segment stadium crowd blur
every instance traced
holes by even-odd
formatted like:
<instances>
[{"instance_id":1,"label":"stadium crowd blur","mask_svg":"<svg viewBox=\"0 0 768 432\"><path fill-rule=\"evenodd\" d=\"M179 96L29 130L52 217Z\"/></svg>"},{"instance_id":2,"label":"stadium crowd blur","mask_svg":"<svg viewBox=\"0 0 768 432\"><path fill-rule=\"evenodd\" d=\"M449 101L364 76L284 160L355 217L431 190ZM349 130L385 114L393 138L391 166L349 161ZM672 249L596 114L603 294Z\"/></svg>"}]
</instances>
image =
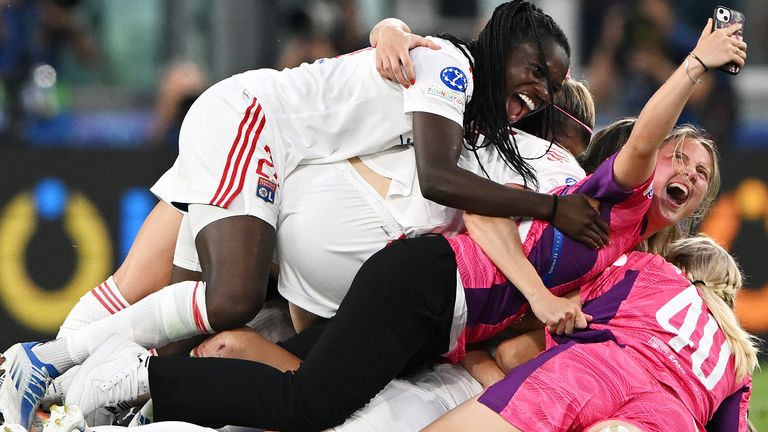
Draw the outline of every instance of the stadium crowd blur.
<instances>
[{"instance_id":1,"label":"stadium crowd blur","mask_svg":"<svg viewBox=\"0 0 768 432\"><path fill-rule=\"evenodd\" d=\"M229 0L218 2L185 0L0 0L0 146L60 146L129 148L147 146L175 148L181 119L194 98L211 83L240 71L261 67L288 67L368 46L367 34L373 24L385 16L396 16L410 23L414 31L424 34L445 30L468 37L498 2L489 0L433 0L415 3L405 0ZM607 124L617 117L637 114L644 103L684 57L699 35L699 24L721 1L705 0L539 0L538 4L564 26L574 48L572 75L588 82L598 104L598 124ZM710 131L721 145L768 145L768 83L759 78L768 72L768 49L755 42L750 49L749 67L734 81L721 74L709 74L706 83L698 88L680 121L697 123ZM746 41L768 41L768 11L761 0L730 0L727 5L747 14Z\"/></svg>"}]
</instances>

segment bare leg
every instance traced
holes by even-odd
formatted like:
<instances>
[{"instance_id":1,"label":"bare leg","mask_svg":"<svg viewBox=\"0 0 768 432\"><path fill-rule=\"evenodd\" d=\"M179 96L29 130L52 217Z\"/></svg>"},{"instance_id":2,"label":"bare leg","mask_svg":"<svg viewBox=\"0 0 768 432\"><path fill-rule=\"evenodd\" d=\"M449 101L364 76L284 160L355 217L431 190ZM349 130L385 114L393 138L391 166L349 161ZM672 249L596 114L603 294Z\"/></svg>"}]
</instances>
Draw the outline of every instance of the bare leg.
<instances>
[{"instance_id":1,"label":"bare leg","mask_svg":"<svg viewBox=\"0 0 768 432\"><path fill-rule=\"evenodd\" d=\"M160 201L150 213L145 220L131 247L125 260L115 272L113 277L125 299L132 304L148 295L170 284L173 258L177 237L182 218L182 214L168 203Z\"/></svg>"},{"instance_id":2,"label":"bare leg","mask_svg":"<svg viewBox=\"0 0 768 432\"><path fill-rule=\"evenodd\" d=\"M496 360L500 368L507 374L513 368L534 358L545 349L544 329L538 329L504 341L498 345Z\"/></svg>"},{"instance_id":3,"label":"bare leg","mask_svg":"<svg viewBox=\"0 0 768 432\"><path fill-rule=\"evenodd\" d=\"M322 318L304 309L289 302L289 309L291 318L295 331L299 333L305 330Z\"/></svg>"},{"instance_id":4,"label":"bare leg","mask_svg":"<svg viewBox=\"0 0 768 432\"><path fill-rule=\"evenodd\" d=\"M160 201L146 218L123 263L112 276L84 295L71 310L61 326L57 337L63 337L91 323L108 317L167 285L170 281L171 269L176 240L182 218L181 213L170 205Z\"/></svg>"},{"instance_id":5,"label":"bare leg","mask_svg":"<svg viewBox=\"0 0 768 432\"><path fill-rule=\"evenodd\" d=\"M194 351L195 356L202 357L215 357L232 358L255 361L269 365L282 371L295 370L299 368L301 360L284 349L263 337L255 330L247 328L230 330L216 334L199 345Z\"/></svg>"},{"instance_id":6,"label":"bare leg","mask_svg":"<svg viewBox=\"0 0 768 432\"><path fill-rule=\"evenodd\" d=\"M633 425L622 421L616 420L606 420L592 426L585 431L588 432L642 432L640 429Z\"/></svg>"},{"instance_id":7,"label":"bare leg","mask_svg":"<svg viewBox=\"0 0 768 432\"><path fill-rule=\"evenodd\" d=\"M488 432L520 432L520 430L513 426L498 414L486 406L477 401L478 396L465 402L456 408L450 411L425 428L424 431L429 432L462 432L472 430L480 430Z\"/></svg>"}]
</instances>

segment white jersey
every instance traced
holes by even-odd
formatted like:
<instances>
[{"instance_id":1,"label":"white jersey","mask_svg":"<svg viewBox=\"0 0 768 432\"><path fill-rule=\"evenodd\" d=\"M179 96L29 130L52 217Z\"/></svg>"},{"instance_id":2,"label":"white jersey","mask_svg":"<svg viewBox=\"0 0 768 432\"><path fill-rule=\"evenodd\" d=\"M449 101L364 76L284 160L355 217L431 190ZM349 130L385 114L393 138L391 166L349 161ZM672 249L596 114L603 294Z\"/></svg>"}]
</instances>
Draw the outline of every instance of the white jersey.
<instances>
[{"instance_id":1,"label":"white jersey","mask_svg":"<svg viewBox=\"0 0 768 432\"><path fill-rule=\"evenodd\" d=\"M330 163L361 155L378 152L413 141L411 112L428 112L462 124L464 109L472 94L473 86L468 60L460 50L445 40L433 39L443 47L439 50L419 48L412 52L415 67L421 78L417 84L405 89L380 77L375 67L375 50L369 49L281 71L262 69L245 72L224 80L207 89L195 102L186 115L180 131L178 160L154 190L172 188L164 197L183 211L191 204L210 205L227 209L239 197L243 197L240 207L232 210L229 215L252 215L276 227L283 194L282 182L298 165Z\"/></svg>"},{"instance_id":2,"label":"white jersey","mask_svg":"<svg viewBox=\"0 0 768 432\"><path fill-rule=\"evenodd\" d=\"M446 207L423 198L419 186L413 149L409 149L407 153L394 150L361 157L364 163L379 174L392 180L386 200L386 205L393 217L404 227L407 237L433 232L449 235L455 234L463 230L462 211ZM539 192L547 192L556 187L566 184L571 184L585 177L585 173L576 160L569 152L540 138L513 128L515 142L522 157L529 163L536 174L538 185L527 184L528 187ZM460 156L459 166L469 171L498 183L525 185L523 176L510 168L493 145L478 149L475 153L463 149Z\"/></svg>"},{"instance_id":3,"label":"white jersey","mask_svg":"<svg viewBox=\"0 0 768 432\"><path fill-rule=\"evenodd\" d=\"M407 89L383 79L375 68L375 50L371 48L281 71L263 69L246 72L233 77L260 100L271 127L277 130L286 156L286 172L301 163L327 163L381 151L396 145L411 143L413 139L411 112L428 112L450 119L462 126L464 109L473 92L473 85L468 58L451 43L442 39L430 38L443 49L416 48L411 53L418 80L416 84Z\"/></svg>"}]
</instances>

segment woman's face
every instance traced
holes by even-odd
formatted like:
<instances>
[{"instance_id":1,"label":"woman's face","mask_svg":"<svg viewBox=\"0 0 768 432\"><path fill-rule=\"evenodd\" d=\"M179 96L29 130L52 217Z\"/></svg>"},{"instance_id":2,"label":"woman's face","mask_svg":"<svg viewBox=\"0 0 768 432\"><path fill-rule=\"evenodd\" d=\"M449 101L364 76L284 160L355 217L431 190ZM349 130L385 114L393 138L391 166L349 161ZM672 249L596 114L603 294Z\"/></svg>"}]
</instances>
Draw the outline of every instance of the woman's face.
<instances>
[{"instance_id":1,"label":"woman's face","mask_svg":"<svg viewBox=\"0 0 768 432\"><path fill-rule=\"evenodd\" d=\"M685 138L680 146L670 143L664 144L658 154L655 174L653 182L654 193L649 214L650 227L656 231L675 224L689 217L698 209L707 193L709 180L713 171L713 161L710 152L697 140L693 138Z\"/></svg>"},{"instance_id":2,"label":"woman's face","mask_svg":"<svg viewBox=\"0 0 768 432\"><path fill-rule=\"evenodd\" d=\"M560 88L569 68L569 58L564 48L550 39L545 39L542 43L549 73L549 77L545 76L545 69L541 63L537 44L528 42L517 45L512 49L507 57L506 69L507 112L510 123L514 123L528 115L542 108L551 102L551 96L548 90L548 79L556 93Z\"/></svg>"}]
</instances>

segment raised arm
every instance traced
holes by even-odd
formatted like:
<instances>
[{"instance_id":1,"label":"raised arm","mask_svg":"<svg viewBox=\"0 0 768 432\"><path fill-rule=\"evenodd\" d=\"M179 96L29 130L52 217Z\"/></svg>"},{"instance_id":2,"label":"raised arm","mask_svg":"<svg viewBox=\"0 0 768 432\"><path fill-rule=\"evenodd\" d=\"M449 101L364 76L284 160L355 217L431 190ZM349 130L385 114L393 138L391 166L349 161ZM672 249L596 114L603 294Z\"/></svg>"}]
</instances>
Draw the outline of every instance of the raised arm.
<instances>
[{"instance_id":1,"label":"raised arm","mask_svg":"<svg viewBox=\"0 0 768 432\"><path fill-rule=\"evenodd\" d=\"M636 124L626 144L617 155L614 165L614 177L620 185L628 189L636 187L645 182L653 173L659 149L664 139L677 121L694 88L700 81L700 77L709 70L731 62L743 66L746 58L746 45L743 41L730 37L742 27L739 23L713 32L711 18L707 23L694 50L651 98L640 113Z\"/></svg>"},{"instance_id":2,"label":"raised arm","mask_svg":"<svg viewBox=\"0 0 768 432\"><path fill-rule=\"evenodd\" d=\"M415 74L409 50L418 47L425 47L436 50L442 48L430 40L418 35L413 34L405 22L395 18L387 18L376 24L371 31L369 39L372 47L376 48L376 67L379 73L386 79L398 83L406 88L415 83Z\"/></svg>"},{"instance_id":3,"label":"raised arm","mask_svg":"<svg viewBox=\"0 0 768 432\"><path fill-rule=\"evenodd\" d=\"M468 232L494 264L525 297L528 301L534 314L537 318L548 326L551 331L557 334L571 334L575 328L585 328L590 317L581 311L580 304L553 295L546 287L523 251L516 222L508 218L493 218L469 214L465 214L464 218Z\"/></svg>"}]
</instances>

